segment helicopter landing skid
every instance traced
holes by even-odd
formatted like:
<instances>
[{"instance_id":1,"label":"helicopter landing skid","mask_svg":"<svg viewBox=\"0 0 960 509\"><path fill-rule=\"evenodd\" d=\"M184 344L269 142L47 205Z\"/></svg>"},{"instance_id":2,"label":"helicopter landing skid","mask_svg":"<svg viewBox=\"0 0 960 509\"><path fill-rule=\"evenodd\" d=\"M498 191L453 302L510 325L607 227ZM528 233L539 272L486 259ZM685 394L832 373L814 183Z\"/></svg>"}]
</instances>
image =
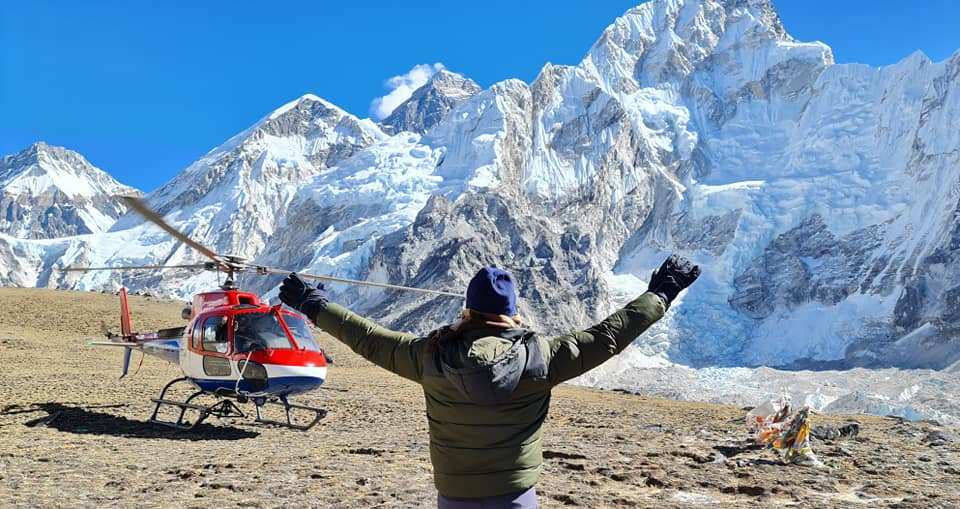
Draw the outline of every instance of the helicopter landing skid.
<instances>
[{"instance_id":1,"label":"helicopter landing skid","mask_svg":"<svg viewBox=\"0 0 960 509\"><path fill-rule=\"evenodd\" d=\"M204 405L192 404L191 400L199 396L207 393L203 391L197 391L183 401L165 399L166 392L173 385L180 382L189 382L187 378L180 378L170 381L162 390L159 397L150 399L156 405L148 422L173 428L179 430L191 430L203 422L207 417L212 416L219 418L245 417L243 413L232 400L223 399L211 405ZM160 410L163 406L176 408L180 411L176 420L163 420L158 418ZM197 417L194 421L184 420L188 411L196 411Z\"/></svg>"},{"instance_id":2,"label":"helicopter landing skid","mask_svg":"<svg viewBox=\"0 0 960 509\"><path fill-rule=\"evenodd\" d=\"M273 425L300 431L306 431L312 428L322 419L328 414L325 409L303 405L290 403L285 397L279 397L274 399L255 400L256 417L255 422L262 424ZM267 405L275 405L283 407L285 412L286 422L276 420L264 419L261 415L261 407ZM295 424L292 419L291 414L291 410L302 410L311 413L313 417L311 421L306 424Z\"/></svg>"}]
</instances>

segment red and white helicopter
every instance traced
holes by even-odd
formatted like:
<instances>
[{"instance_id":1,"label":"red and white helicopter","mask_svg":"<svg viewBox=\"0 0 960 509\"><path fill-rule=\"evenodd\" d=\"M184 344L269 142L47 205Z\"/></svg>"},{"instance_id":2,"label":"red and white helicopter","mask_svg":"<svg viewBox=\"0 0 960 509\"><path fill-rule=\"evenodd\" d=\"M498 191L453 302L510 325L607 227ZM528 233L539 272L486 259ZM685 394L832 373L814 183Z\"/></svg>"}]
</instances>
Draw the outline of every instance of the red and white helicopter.
<instances>
[{"instance_id":1,"label":"red and white helicopter","mask_svg":"<svg viewBox=\"0 0 960 509\"><path fill-rule=\"evenodd\" d=\"M205 263L165 266L157 265L114 267L66 267L64 271L127 270L155 270L169 268L212 270L226 273L226 278L220 289L194 295L191 307L183 309L183 318L189 320L187 326L146 333L133 332L126 290L121 288L121 335L107 334L108 341L88 342L92 345L125 348L121 378L127 375L133 349L161 358L179 366L184 376L168 383L152 401L156 404L149 421L179 429L193 429L208 417L229 418L245 416L236 403L253 402L256 412L256 422L276 425L305 431L317 424L327 414L324 409L290 402L289 398L318 388L325 382L330 361L316 342L304 317L279 305L271 306L252 293L241 290L234 285L234 275L244 272L266 275L287 275L290 271L250 264L237 257L219 255L175 229L137 197L124 197L132 209L211 260ZM379 283L299 273L302 278L420 292L462 298L459 294ZM182 401L166 398L168 390L176 384L191 384L194 392ZM286 421L262 419L261 409L267 405L279 405L285 411ZM214 404L199 404L198 396L211 395L218 399ZM162 419L161 412L165 407L175 410L176 419ZM304 411L308 417L296 423L291 411Z\"/></svg>"}]
</instances>

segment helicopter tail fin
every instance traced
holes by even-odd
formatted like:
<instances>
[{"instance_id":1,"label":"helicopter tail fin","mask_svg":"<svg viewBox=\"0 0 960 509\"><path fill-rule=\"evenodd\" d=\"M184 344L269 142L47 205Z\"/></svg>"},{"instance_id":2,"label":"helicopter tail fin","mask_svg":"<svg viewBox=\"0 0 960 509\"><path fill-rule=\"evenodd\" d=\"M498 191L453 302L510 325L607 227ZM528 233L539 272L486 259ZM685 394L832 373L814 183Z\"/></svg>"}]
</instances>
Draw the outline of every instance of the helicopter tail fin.
<instances>
[{"instance_id":1,"label":"helicopter tail fin","mask_svg":"<svg viewBox=\"0 0 960 509\"><path fill-rule=\"evenodd\" d=\"M121 287L120 291L121 313L120 319L121 325L121 334L125 341L129 340L133 333L127 292L125 287ZM124 349L121 374L119 378L122 379L128 374L133 349L128 347Z\"/></svg>"},{"instance_id":2,"label":"helicopter tail fin","mask_svg":"<svg viewBox=\"0 0 960 509\"><path fill-rule=\"evenodd\" d=\"M124 378L128 373L133 351L136 350L134 349L143 351L140 345L133 343L127 343L115 341L87 341L84 345L92 347L119 347L124 349L122 362L120 379Z\"/></svg>"},{"instance_id":3,"label":"helicopter tail fin","mask_svg":"<svg viewBox=\"0 0 960 509\"><path fill-rule=\"evenodd\" d=\"M121 311L121 315L120 319L121 323L121 336L128 337L132 335L132 326L129 308L127 292L125 287L121 287L120 291ZM126 353L128 362L129 360L129 348Z\"/></svg>"}]
</instances>

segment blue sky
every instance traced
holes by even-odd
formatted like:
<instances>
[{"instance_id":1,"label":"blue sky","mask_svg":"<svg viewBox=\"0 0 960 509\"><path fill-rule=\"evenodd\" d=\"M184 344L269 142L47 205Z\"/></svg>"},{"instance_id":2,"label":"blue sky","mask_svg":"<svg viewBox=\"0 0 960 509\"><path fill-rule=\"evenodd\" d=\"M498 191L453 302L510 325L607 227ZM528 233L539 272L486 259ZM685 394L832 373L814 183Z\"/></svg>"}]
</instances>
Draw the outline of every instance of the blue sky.
<instances>
[{"instance_id":1,"label":"blue sky","mask_svg":"<svg viewBox=\"0 0 960 509\"><path fill-rule=\"evenodd\" d=\"M421 2L352 1L349 5L301 1L247 2L243 1L81 2L31 0L5 3L0 9L0 154L13 153L40 139L77 150L124 182L148 191L158 187L195 159L283 103L311 91L362 117L369 114L372 100L389 92L384 81L419 64L440 62L486 86L505 78L533 79L546 61L574 65L611 21L637 2L614 0L547 1ZM800 40L822 40L832 47L838 62L890 64L919 49L938 61L960 48L960 1L774 0L787 29Z\"/></svg>"}]
</instances>

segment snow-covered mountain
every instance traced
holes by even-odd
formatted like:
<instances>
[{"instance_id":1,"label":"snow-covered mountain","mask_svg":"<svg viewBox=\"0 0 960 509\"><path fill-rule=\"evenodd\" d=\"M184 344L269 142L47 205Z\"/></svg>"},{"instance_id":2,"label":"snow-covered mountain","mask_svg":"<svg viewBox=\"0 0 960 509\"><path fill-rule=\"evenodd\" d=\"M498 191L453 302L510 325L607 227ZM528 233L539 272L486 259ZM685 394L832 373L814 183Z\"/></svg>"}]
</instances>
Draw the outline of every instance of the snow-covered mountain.
<instances>
[{"instance_id":1,"label":"snow-covered mountain","mask_svg":"<svg viewBox=\"0 0 960 509\"><path fill-rule=\"evenodd\" d=\"M788 35L769 2L653 1L633 9L609 27L577 67L547 65L531 86L514 80L500 83L466 101L424 137L427 144L445 150L437 174L464 190L438 218L436 206L421 213L432 229L424 233L416 224L385 242L371 272L388 272L393 280L458 287L478 262L497 262L515 268L525 283L525 309L533 322L548 330L579 325L608 311L620 295L633 293L667 252L686 252L708 269L696 288L637 349L637 355L663 357L693 365L882 365L942 367L960 356L956 310L957 202L960 135L951 125L959 107L960 54L936 64L917 54L886 68L834 64L828 46L799 42ZM376 308L410 328L428 311L412 296ZM448 306L436 300L438 319ZM405 253L409 263L395 263Z\"/></svg>"},{"instance_id":2,"label":"snow-covered mountain","mask_svg":"<svg viewBox=\"0 0 960 509\"><path fill-rule=\"evenodd\" d=\"M388 138L372 121L358 119L317 96L308 94L281 107L211 151L185 169L170 182L146 196L146 200L172 224L218 252L252 258L264 251L266 243L288 211L290 203L301 188L337 164L376 141ZM65 266L99 265L173 264L196 262L200 256L131 212L117 220L106 233L61 239L56 242L41 244L0 237L0 263L0 282L7 284L93 289L114 288L120 285L172 295L185 296L217 284L217 274L172 270L148 273L123 273L95 272L83 274L58 272L53 268Z\"/></svg>"},{"instance_id":3,"label":"snow-covered mountain","mask_svg":"<svg viewBox=\"0 0 960 509\"><path fill-rule=\"evenodd\" d=\"M308 94L279 108L250 127L209 152L184 170L171 181L146 197L150 206L193 237L217 251L250 257L260 252L298 190L319 175L376 141L386 137L373 122L356 118L317 96ZM132 212L113 225L112 231L122 231L144 221Z\"/></svg>"},{"instance_id":4,"label":"snow-covered mountain","mask_svg":"<svg viewBox=\"0 0 960 509\"><path fill-rule=\"evenodd\" d=\"M654 0L630 10L608 27L577 66L547 64L532 84L509 79L482 90L458 74L439 73L382 123L386 132L311 95L288 104L203 157L147 199L173 223L219 251L237 253L274 266L448 290L461 289L480 264L497 264L512 269L519 280L524 319L546 333L581 326L599 318L645 288L646 277L669 252L682 252L704 266L704 275L655 328L624 353L580 381L594 385L650 389L650 380L635 375L643 368L682 370L681 379L701 379L680 395L721 387L734 392L770 381L768 373L741 367L766 365L803 369L844 369L854 366L943 368L960 360L960 132L953 125L960 112L960 52L937 64L918 53L885 68L835 63L827 45L792 39L768 0ZM154 228L128 214L105 233L48 241L0 238L0 279L7 284L101 288L120 284L180 295L213 283L214 276L179 273L128 275L102 273L66 278L50 270L64 264L174 263L196 258ZM452 318L460 301L332 285L333 297L390 325L420 332ZM852 393L829 395L840 406L887 407ZM913 382L926 371L904 375L928 403L938 398L925 392L938 384ZM246 284L269 293L276 279L250 279ZM897 388L884 386L876 392L890 398ZM717 376L740 384L716 384Z\"/></svg>"},{"instance_id":5,"label":"snow-covered mountain","mask_svg":"<svg viewBox=\"0 0 960 509\"><path fill-rule=\"evenodd\" d=\"M116 195L139 194L135 189L119 183L105 172L89 163L82 155L67 149L38 142L20 152L0 158L0 233L19 238L43 239L106 231L126 209Z\"/></svg>"},{"instance_id":6,"label":"snow-covered mountain","mask_svg":"<svg viewBox=\"0 0 960 509\"><path fill-rule=\"evenodd\" d=\"M471 80L459 74L451 72L445 69L440 69L429 79L426 84L415 90L411 97L399 105L381 123L387 132L396 133L406 131L422 134L441 121L453 107L480 92L482 88Z\"/></svg>"}]
</instances>

